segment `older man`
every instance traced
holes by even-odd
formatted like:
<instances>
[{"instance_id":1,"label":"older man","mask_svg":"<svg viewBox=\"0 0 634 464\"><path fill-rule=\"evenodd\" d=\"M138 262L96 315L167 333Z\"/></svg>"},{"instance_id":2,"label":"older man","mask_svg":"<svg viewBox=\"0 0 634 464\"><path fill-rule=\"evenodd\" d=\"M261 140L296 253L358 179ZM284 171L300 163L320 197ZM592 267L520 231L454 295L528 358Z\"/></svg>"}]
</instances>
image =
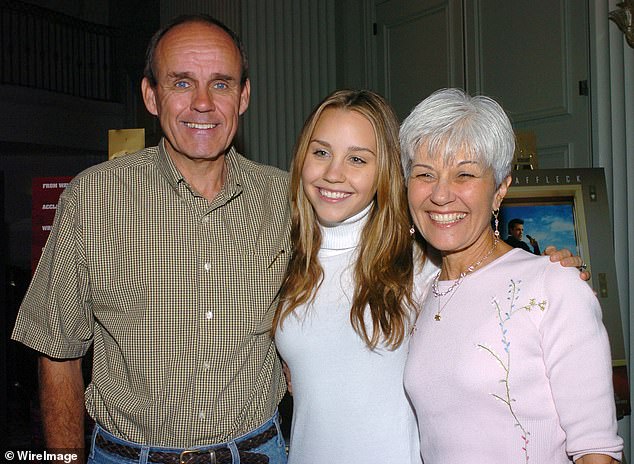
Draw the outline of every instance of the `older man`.
<instances>
[{"instance_id":1,"label":"older man","mask_svg":"<svg viewBox=\"0 0 634 464\"><path fill-rule=\"evenodd\" d=\"M85 392L85 406L96 423L89 459L95 462L151 462L280 463L286 461L276 410L285 389L276 350L269 334L276 296L290 253L286 173L275 168L259 165L239 155L232 146L240 116L248 108L250 93L246 56L240 39L223 24L207 16L182 16L156 33L148 48L142 91L147 109L159 119L164 135L158 146L92 167L76 177L61 198L51 236L19 314L13 338L41 352L40 364L41 402L47 446L58 449L83 449L83 389L80 360L92 343L94 350L93 376Z\"/></svg>"}]
</instances>

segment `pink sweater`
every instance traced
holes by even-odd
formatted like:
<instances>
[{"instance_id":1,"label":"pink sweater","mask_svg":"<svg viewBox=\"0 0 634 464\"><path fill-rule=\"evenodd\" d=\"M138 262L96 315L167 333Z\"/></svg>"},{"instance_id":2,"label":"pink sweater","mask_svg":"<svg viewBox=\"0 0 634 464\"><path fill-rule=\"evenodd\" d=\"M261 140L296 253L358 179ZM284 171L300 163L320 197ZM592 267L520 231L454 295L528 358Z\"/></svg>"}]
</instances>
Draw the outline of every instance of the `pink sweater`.
<instances>
[{"instance_id":1,"label":"pink sweater","mask_svg":"<svg viewBox=\"0 0 634 464\"><path fill-rule=\"evenodd\" d=\"M617 434L609 343L601 318L600 306L590 287L579 279L577 270L550 263L548 258L535 256L520 249L514 249L492 263L468 276L452 294L438 298L429 291L416 324L405 369L405 386L417 413L421 442L421 451L425 464L446 464L471 462L493 464L527 463L564 464L587 453L604 453L621 460L622 440ZM440 290L447 289L454 282L440 282ZM441 310L441 321L433 320L440 303Z\"/></svg>"}]
</instances>

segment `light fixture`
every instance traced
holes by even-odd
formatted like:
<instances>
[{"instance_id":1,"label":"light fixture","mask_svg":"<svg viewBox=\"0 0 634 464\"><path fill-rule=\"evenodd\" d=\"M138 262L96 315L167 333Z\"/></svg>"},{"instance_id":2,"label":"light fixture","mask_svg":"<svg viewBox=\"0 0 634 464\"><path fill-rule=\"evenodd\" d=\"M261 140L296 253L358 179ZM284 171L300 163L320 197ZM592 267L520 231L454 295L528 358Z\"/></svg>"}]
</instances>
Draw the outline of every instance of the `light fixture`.
<instances>
[{"instance_id":1,"label":"light fixture","mask_svg":"<svg viewBox=\"0 0 634 464\"><path fill-rule=\"evenodd\" d=\"M626 40L630 47L634 48L634 0L625 0L617 4L618 9L613 11L609 12L609 19L615 22L621 31L625 34Z\"/></svg>"}]
</instances>

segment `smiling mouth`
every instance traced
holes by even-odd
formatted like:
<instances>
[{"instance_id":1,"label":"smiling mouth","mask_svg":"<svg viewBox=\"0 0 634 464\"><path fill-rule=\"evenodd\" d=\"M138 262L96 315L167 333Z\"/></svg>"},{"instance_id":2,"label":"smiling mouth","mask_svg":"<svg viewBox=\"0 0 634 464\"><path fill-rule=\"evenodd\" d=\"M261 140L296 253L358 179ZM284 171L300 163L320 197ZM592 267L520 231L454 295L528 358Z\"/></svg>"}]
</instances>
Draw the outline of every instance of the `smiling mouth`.
<instances>
[{"instance_id":1,"label":"smiling mouth","mask_svg":"<svg viewBox=\"0 0 634 464\"><path fill-rule=\"evenodd\" d=\"M185 122L184 125L189 128L192 129L204 129L202 130L212 129L219 125L218 124L206 123L201 123Z\"/></svg>"},{"instance_id":2,"label":"smiling mouth","mask_svg":"<svg viewBox=\"0 0 634 464\"><path fill-rule=\"evenodd\" d=\"M348 197L352 194L344 192L326 190L321 188L319 190L320 195L326 198L331 199L343 199Z\"/></svg>"},{"instance_id":3,"label":"smiling mouth","mask_svg":"<svg viewBox=\"0 0 634 464\"><path fill-rule=\"evenodd\" d=\"M449 224L457 222L464 218L466 215L466 213L449 213L445 214L435 213L429 213L430 218L434 221L443 224Z\"/></svg>"}]
</instances>

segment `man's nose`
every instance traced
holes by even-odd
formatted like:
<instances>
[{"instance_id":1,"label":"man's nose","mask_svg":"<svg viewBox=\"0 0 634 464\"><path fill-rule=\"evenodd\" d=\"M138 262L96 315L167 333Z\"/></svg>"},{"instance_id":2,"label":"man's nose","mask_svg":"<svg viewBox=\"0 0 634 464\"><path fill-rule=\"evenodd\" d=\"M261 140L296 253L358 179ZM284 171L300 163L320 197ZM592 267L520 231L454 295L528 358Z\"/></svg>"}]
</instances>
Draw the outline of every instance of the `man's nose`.
<instances>
[{"instance_id":1,"label":"man's nose","mask_svg":"<svg viewBox=\"0 0 634 464\"><path fill-rule=\"evenodd\" d=\"M215 105L213 97L209 89L205 88L197 88L194 93L192 100L192 109L201 112L215 111Z\"/></svg>"}]
</instances>

